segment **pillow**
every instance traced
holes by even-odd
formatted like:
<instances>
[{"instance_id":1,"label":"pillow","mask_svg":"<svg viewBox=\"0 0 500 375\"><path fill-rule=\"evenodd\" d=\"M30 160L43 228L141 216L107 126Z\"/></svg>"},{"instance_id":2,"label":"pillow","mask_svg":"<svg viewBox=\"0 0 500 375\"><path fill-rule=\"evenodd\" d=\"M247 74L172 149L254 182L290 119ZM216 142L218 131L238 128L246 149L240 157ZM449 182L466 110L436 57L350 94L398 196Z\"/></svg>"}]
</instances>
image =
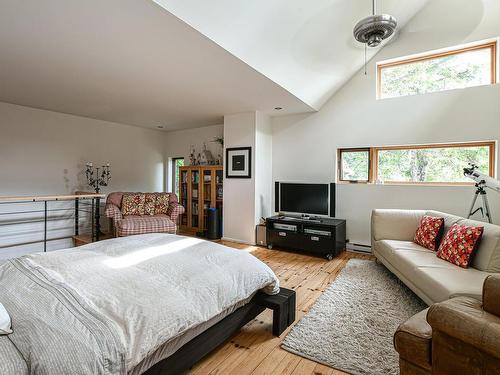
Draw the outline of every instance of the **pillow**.
<instances>
[{"instance_id":1,"label":"pillow","mask_svg":"<svg viewBox=\"0 0 500 375\"><path fill-rule=\"evenodd\" d=\"M127 193L123 195L121 210L124 216L129 215L144 215L144 211L145 193Z\"/></svg>"},{"instance_id":2,"label":"pillow","mask_svg":"<svg viewBox=\"0 0 500 375\"><path fill-rule=\"evenodd\" d=\"M4 335L12 333L11 326L11 321L10 317L8 313L2 304L0 302L0 335Z\"/></svg>"},{"instance_id":3,"label":"pillow","mask_svg":"<svg viewBox=\"0 0 500 375\"><path fill-rule=\"evenodd\" d=\"M421 220L415 234L414 242L428 249L435 251L438 249L439 243L443 234L444 226L444 218L440 217L435 217L424 215Z\"/></svg>"},{"instance_id":4,"label":"pillow","mask_svg":"<svg viewBox=\"0 0 500 375\"><path fill-rule=\"evenodd\" d=\"M437 255L440 258L463 268L468 268L471 262L473 253L477 248L483 233L483 227L466 226L458 224L454 224L446 234L439 248Z\"/></svg>"},{"instance_id":5,"label":"pillow","mask_svg":"<svg viewBox=\"0 0 500 375\"><path fill-rule=\"evenodd\" d=\"M157 194L155 208L155 214L167 214L169 203L169 194L167 193L160 193L162 194Z\"/></svg>"},{"instance_id":6,"label":"pillow","mask_svg":"<svg viewBox=\"0 0 500 375\"><path fill-rule=\"evenodd\" d=\"M154 215L155 213L155 209L157 194L155 193L146 193L145 195L144 208L144 215Z\"/></svg>"}]
</instances>

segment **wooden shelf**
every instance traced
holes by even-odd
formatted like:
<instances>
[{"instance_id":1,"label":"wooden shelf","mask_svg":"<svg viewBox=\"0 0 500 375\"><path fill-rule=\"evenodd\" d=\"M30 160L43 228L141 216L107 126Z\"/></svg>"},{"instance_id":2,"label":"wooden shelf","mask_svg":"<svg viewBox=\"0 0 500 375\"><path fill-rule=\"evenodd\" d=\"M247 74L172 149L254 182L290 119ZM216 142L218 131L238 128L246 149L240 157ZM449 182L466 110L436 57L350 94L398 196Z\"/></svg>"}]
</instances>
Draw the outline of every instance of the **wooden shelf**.
<instances>
[{"instance_id":1,"label":"wooden shelf","mask_svg":"<svg viewBox=\"0 0 500 375\"><path fill-rule=\"evenodd\" d=\"M221 182L216 182L223 178L223 166L190 166L180 167L179 172L179 177L180 181L187 181L182 183L183 188L180 193L179 201L183 203L186 211L181 222L181 230L189 232L196 232L205 229L206 223L206 212L208 208L222 208L222 200L217 198L217 190L223 186ZM198 212L193 214L193 204L196 204ZM196 176L197 182L193 182L193 176ZM210 181L204 181L206 177L210 177ZM196 192L197 197L193 197L193 191Z\"/></svg>"}]
</instances>

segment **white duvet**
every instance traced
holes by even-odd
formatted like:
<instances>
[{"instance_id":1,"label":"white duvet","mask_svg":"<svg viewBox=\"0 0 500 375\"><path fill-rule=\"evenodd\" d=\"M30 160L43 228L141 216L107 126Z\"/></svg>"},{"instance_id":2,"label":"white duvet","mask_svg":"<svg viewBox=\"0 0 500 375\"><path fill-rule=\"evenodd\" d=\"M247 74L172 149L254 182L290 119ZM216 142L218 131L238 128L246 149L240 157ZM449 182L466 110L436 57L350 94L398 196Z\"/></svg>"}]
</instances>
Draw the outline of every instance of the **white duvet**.
<instances>
[{"instance_id":1,"label":"white duvet","mask_svg":"<svg viewBox=\"0 0 500 375\"><path fill-rule=\"evenodd\" d=\"M260 289L269 294L276 294L279 290L279 281L271 269L251 254L199 239L167 234L149 234L102 241L77 248L42 254L36 254L25 257L36 267L42 269L55 280L70 287L99 313L110 319L114 324L125 349L125 363L128 372L159 347L227 310L236 308L244 304Z\"/></svg>"}]
</instances>

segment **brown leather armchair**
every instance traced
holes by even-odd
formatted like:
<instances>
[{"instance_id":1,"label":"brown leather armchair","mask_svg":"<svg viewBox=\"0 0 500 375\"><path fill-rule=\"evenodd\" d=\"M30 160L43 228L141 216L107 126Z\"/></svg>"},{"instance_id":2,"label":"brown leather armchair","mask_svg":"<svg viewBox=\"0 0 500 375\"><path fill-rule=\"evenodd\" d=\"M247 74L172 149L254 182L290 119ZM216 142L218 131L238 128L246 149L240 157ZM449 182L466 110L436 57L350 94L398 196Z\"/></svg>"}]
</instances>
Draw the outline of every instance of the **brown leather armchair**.
<instances>
[{"instance_id":1,"label":"brown leather armchair","mask_svg":"<svg viewBox=\"0 0 500 375\"><path fill-rule=\"evenodd\" d=\"M484 282L482 302L472 298L464 297L458 297L434 304L429 308L413 316L399 327L394 336L394 345L400 356L400 375L445 374L476 374L487 375L500 374L500 275L488 276Z\"/></svg>"}]
</instances>

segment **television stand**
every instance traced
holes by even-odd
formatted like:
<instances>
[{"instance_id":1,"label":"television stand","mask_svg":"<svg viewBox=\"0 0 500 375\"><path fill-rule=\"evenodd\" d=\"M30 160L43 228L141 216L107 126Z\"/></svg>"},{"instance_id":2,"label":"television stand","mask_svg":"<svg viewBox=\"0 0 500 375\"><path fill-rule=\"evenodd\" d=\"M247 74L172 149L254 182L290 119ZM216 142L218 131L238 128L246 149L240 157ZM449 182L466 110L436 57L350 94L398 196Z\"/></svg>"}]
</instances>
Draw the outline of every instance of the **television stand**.
<instances>
[{"instance_id":1,"label":"television stand","mask_svg":"<svg viewBox=\"0 0 500 375\"><path fill-rule=\"evenodd\" d=\"M288 249L308 252L323 256L329 260L336 256L345 249L346 241L346 220L327 218L311 218L305 219L298 217L290 217L282 215L278 215L266 219L266 231L268 248L278 247Z\"/></svg>"}]
</instances>

